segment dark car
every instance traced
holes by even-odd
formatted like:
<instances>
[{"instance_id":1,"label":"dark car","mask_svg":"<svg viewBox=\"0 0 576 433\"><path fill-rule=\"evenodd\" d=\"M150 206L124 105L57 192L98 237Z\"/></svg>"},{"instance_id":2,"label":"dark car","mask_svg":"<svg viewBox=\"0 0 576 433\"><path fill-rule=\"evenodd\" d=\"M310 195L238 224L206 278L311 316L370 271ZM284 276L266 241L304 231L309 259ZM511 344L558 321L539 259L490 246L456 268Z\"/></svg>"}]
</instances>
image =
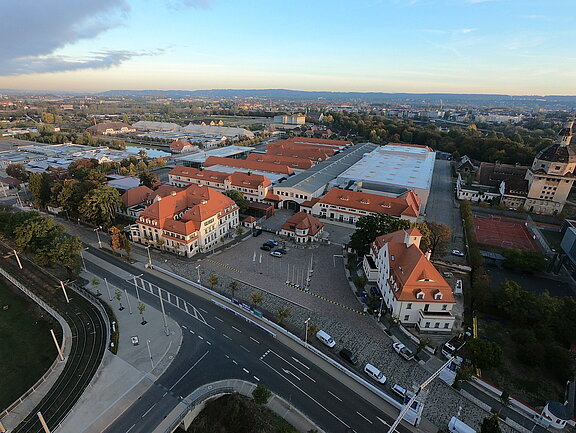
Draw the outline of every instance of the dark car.
<instances>
[{"instance_id":1,"label":"dark car","mask_svg":"<svg viewBox=\"0 0 576 433\"><path fill-rule=\"evenodd\" d=\"M262 229L257 229L253 232L253 236L256 237L262 234L263 233Z\"/></svg>"},{"instance_id":2,"label":"dark car","mask_svg":"<svg viewBox=\"0 0 576 433\"><path fill-rule=\"evenodd\" d=\"M278 248L274 251L280 252L279 253L284 255L287 254L288 251L286 249L282 248Z\"/></svg>"},{"instance_id":3,"label":"dark car","mask_svg":"<svg viewBox=\"0 0 576 433\"><path fill-rule=\"evenodd\" d=\"M267 241L266 244L271 244L273 246L277 246L279 245L278 241L271 239Z\"/></svg>"},{"instance_id":4,"label":"dark car","mask_svg":"<svg viewBox=\"0 0 576 433\"><path fill-rule=\"evenodd\" d=\"M272 247L269 245L265 244L261 246L260 249L266 251L271 251Z\"/></svg>"},{"instance_id":5,"label":"dark car","mask_svg":"<svg viewBox=\"0 0 576 433\"><path fill-rule=\"evenodd\" d=\"M264 245L268 246L272 248L276 246L277 245L271 242L272 241L268 241L263 244Z\"/></svg>"},{"instance_id":6,"label":"dark car","mask_svg":"<svg viewBox=\"0 0 576 433\"><path fill-rule=\"evenodd\" d=\"M356 354L355 354L348 349L344 348L338 352L340 356L351 364L356 365L358 364L358 360Z\"/></svg>"}]
</instances>

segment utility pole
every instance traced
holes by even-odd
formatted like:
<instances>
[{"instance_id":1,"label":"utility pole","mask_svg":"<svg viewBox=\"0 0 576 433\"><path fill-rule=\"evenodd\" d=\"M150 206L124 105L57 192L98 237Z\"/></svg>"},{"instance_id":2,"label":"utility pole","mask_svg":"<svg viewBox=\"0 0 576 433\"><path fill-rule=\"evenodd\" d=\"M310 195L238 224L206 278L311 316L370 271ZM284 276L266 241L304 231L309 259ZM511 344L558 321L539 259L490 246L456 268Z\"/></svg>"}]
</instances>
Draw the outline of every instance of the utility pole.
<instances>
[{"instance_id":1,"label":"utility pole","mask_svg":"<svg viewBox=\"0 0 576 433\"><path fill-rule=\"evenodd\" d=\"M150 340L147 340L146 342L148 351L151 364L152 368L152 370L154 369L154 365L152 356L150 348Z\"/></svg>"},{"instance_id":2,"label":"utility pole","mask_svg":"<svg viewBox=\"0 0 576 433\"><path fill-rule=\"evenodd\" d=\"M58 342L54 332L52 328L50 331L57 349L59 356L61 361L64 361L64 356L62 352L61 348Z\"/></svg>"},{"instance_id":3,"label":"utility pole","mask_svg":"<svg viewBox=\"0 0 576 433\"><path fill-rule=\"evenodd\" d=\"M37 415L42 426L45 432L46 433L51 433L47 425L41 412L37 412Z\"/></svg>"},{"instance_id":4,"label":"utility pole","mask_svg":"<svg viewBox=\"0 0 576 433\"><path fill-rule=\"evenodd\" d=\"M101 250L102 246L101 240L99 234L99 230L103 228L100 226L94 229L94 230L96 233L98 241L99 247Z\"/></svg>"},{"instance_id":5,"label":"utility pole","mask_svg":"<svg viewBox=\"0 0 576 433\"><path fill-rule=\"evenodd\" d=\"M311 319L309 316L305 321L305 346L309 345L307 344L308 326L309 322Z\"/></svg>"},{"instance_id":6,"label":"utility pole","mask_svg":"<svg viewBox=\"0 0 576 433\"><path fill-rule=\"evenodd\" d=\"M89 248L84 248L84 249L80 251L81 261L82 259L83 267L84 271L87 272L86 263L83 255L83 251L85 251Z\"/></svg>"},{"instance_id":7,"label":"utility pole","mask_svg":"<svg viewBox=\"0 0 576 433\"><path fill-rule=\"evenodd\" d=\"M125 288L124 290L126 298L129 308L129 313L132 314L131 304L130 303L127 291Z\"/></svg>"},{"instance_id":8,"label":"utility pole","mask_svg":"<svg viewBox=\"0 0 576 433\"><path fill-rule=\"evenodd\" d=\"M197 279L198 284L201 284L200 271L200 265L198 265L195 267L198 273L198 281Z\"/></svg>"},{"instance_id":9,"label":"utility pole","mask_svg":"<svg viewBox=\"0 0 576 433\"><path fill-rule=\"evenodd\" d=\"M159 287L158 286L159 291L159 295L162 313L163 315L163 319L166 336L170 336L169 331L167 323L164 305L162 295L162 289Z\"/></svg>"},{"instance_id":10,"label":"utility pole","mask_svg":"<svg viewBox=\"0 0 576 433\"><path fill-rule=\"evenodd\" d=\"M148 245L144 248L146 248L148 255L148 262L149 266L152 266L152 262L150 250L151 245Z\"/></svg>"},{"instance_id":11,"label":"utility pole","mask_svg":"<svg viewBox=\"0 0 576 433\"><path fill-rule=\"evenodd\" d=\"M112 297L109 285L107 280L105 276L104 279L105 283L109 296L109 301L112 301Z\"/></svg>"},{"instance_id":12,"label":"utility pole","mask_svg":"<svg viewBox=\"0 0 576 433\"><path fill-rule=\"evenodd\" d=\"M68 303L70 302L63 281L60 280L60 284L67 302Z\"/></svg>"}]
</instances>

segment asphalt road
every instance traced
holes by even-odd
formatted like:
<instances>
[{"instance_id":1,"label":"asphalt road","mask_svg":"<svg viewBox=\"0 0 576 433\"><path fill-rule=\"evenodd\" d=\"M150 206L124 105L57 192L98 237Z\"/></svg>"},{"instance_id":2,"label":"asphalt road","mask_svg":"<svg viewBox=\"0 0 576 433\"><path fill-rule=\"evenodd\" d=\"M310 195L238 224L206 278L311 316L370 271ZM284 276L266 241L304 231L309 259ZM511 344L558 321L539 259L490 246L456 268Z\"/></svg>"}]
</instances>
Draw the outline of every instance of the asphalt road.
<instances>
[{"instance_id":1,"label":"asphalt road","mask_svg":"<svg viewBox=\"0 0 576 433\"><path fill-rule=\"evenodd\" d=\"M44 433L43 429L36 414L40 411L51 431L56 428L72 408L90 382L97 370L106 348L106 326L104 320L99 311L95 306L80 295L69 289L70 304L53 299L50 303L60 314L70 326L72 338L68 343L72 345L65 367L53 386L40 403L22 423L13 432L18 433ZM43 297L39 290L54 286L58 283L36 270L25 258L21 257L24 267L31 271L24 273L11 261L3 261L3 266L13 273L21 273L20 279L25 276L35 287L29 286L32 291Z\"/></svg>"},{"instance_id":2,"label":"asphalt road","mask_svg":"<svg viewBox=\"0 0 576 433\"><path fill-rule=\"evenodd\" d=\"M168 369L145 394L107 429L105 433L148 433L185 397L200 386L218 380L233 378L264 384L274 392L287 400L312 419L327 432L358 432L381 431L392 422L390 417L324 371L259 328L200 297L146 272L142 278L152 284L152 292L158 294L157 286L162 287L167 313L181 325L184 331L183 343L179 354ZM89 262L88 267L89 271L106 278L113 284L134 292L134 285L120 278L112 273ZM141 274L140 270L117 260L94 248L89 248L91 253L108 261L132 274ZM140 296L144 301L153 305L158 305L158 297L140 289ZM401 425L399 431L406 433L410 431ZM180 308L167 303L168 298Z\"/></svg>"}]
</instances>

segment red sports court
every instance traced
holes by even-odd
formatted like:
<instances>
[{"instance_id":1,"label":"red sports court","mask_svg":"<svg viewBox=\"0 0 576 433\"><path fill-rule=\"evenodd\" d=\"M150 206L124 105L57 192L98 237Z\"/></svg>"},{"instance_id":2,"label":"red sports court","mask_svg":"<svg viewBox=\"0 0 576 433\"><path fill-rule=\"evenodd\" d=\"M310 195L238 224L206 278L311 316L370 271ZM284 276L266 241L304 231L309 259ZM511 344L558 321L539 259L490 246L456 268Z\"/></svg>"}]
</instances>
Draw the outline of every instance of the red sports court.
<instances>
[{"instance_id":1,"label":"red sports court","mask_svg":"<svg viewBox=\"0 0 576 433\"><path fill-rule=\"evenodd\" d=\"M477 217L473 217L476 239L479 244L489 245L504 248L511 248L532 251L540 251L532 235L523 222L517 222L497 216L492 216L491 218Z\"/></svg>"}]
</instances>

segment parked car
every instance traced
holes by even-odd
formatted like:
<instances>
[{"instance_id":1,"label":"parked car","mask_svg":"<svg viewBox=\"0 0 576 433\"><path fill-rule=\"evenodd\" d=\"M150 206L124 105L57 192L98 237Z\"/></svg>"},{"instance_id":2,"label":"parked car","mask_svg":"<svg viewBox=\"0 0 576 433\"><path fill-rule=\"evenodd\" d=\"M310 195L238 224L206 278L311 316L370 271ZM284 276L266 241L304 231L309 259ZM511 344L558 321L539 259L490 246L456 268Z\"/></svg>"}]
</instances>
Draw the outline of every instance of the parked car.
<instances>
[{"instance_id":1,"label":"parked car","mask_svg":"<svg viewBox=\"0 0 576 433\"><path fill-rule=\"evenodd\" d=\"M282 257L282 253L281 253L277 251L274 251L270 252L270 255L274 257Z\"/></svg>"},{"instance_id":2,"label":"parked car","mask_svg":"<svg viewBox=\"0 0 576 433\"><path fill-rule=\"evenodd\" d=\"M262 234L263 233L262 229L257 229L253 232L253 236L256 237Z\"/></svg>"},{"instance_id":3,"label":"parked car","mask_svg":"<svg viewBox=\"0 0 576 433\"><path fill-rule=\"evenodd\" d=\"M333 348L336 344L332 337L324 331L320 330L316 333L316 335L317 339L321 341L322 343L331 348Z\"/></svg>"},{"instance_id":4,"label":"parked car","mask_svg":"<svg viewBox=\"0 0 576 433\"><path fill-rule=\"evenodd\" d=\"M263 244L263 245L270 246L268 247L274 248L276 245L270 241L268 241Z\"/></svg>"},{"instance_id":5,"label":"parked car","mask_svg":"<svg viewBox=\"0 0 576 433\"><path fill-rule=\"evenodd\" d=\"M272 247L270 245L264 244L259 248L262 250L267 251L271 251Z\"/></svg>"},{"instance_id":6,"label":"parked car","mask_svg":"<svg viewBox=\"0 0 576 433\"><path fill-rule=\"evenodd\" d=\"M370 377L376 381L382 384L386 382L387 378L386 377L379 369L372 365L368 363L364 368L364 372Z\"/></svg>"},{"instance_id":7,"label":"parked car","mask_svg":"<svg viewBox=\"0 0 576 433\"><path fill-rule=\"evenodd\" d=\"M272 239L270 239L265 243L270 244L274 246L278 246L279 244L278 242Z\"/></svg>"},{"instance_id":8,"label":"parked car","mask_svg":"<svg viewBox=\"0 0 576 433\"><path fill-rule=\"evenodd\" d=\"M401 356L405 359L408 360L412 360L414 357L414 353L403 344L398 342L399 343L393 343L393 349Z\"/></svg>"},{"instance_id":9,"label":"parked car","mask_svg":"<svg viewBox=\"0 0 576 433\"><path fill-rule=\"evenodd\" d=\"M279 252L280 254L284 254L283 255L288 253L288 250L284 248L277 248L275 251Z\"/></svg>"},{"instance_id":10,"label":"parked car","mask_svg":"<svg viewBox=\"0 0 576 433\"><path fill-rule=\"evenodd\" d=\"M344 348L340 350L339 355L344 359L353 365L357 365L358 364L358 360L356 354L355 354L351 351L348 349Z\"/></svg>"},{"instance_id":11,"label":"parked car","mask_svg":"<svg viewBox=\"0 0 576 433\"><path fill-rule=\"evenodd\" d=\"M404 399L406 393L406 389L401 386L397 384L394 384L392 388L392 392L399 396L400 398Z\"/></svg>"},{"instance_id":12,"label":"parked car","mask_svg":"<svg viewBox=\"0 0 576 433\"><path fill-rule=\"evenodd\" d=\"M457 249L453 249L451 252L452 255L460 257L464 257L465 256L464 252L461 251Z\"/></svg>"}]
</instances>

